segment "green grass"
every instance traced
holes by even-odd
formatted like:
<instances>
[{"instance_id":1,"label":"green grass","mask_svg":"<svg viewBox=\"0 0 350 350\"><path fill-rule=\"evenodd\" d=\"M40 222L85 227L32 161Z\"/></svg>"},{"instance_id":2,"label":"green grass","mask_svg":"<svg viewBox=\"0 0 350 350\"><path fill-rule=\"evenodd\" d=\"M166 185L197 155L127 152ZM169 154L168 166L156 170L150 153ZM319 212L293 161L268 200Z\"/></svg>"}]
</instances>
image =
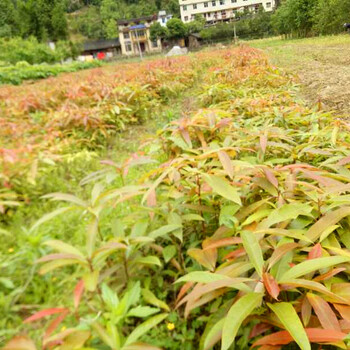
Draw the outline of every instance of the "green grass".
<instances>
[{"instance_id":1,"label":"green grass","mask_svg":"<svg viewBox=\"0 0 350 350\"><path fill-rule=\"evenodd\" d=\"M17 65L4 67L0 67L0 84L7 84L18 85L22 83L27 80L38 80L54 76L63 73L75 72L80 70L93 68L100 67L103 63L97 60L90 62L74 62L70 64L56 64L52 65L46 64L35 65L21 64L20 61Z\"/></svg>"},{"instance_id":2,"label":"green grass","mask_svg":"<svg viewBox=\"0 0 350 350\"><path fill-rule=\"evenodd\" d=\"M332 61L338 53L333 50L350 45L350 35L346 34L342 35L336 35L297 39L284 39L281 37L276 37L243 42L253 47L264 50L267 53L274 64L293 70L298 69L302 69L305 62L310 62L322 55L327 61Z\"/></svg>"}]
</instances>

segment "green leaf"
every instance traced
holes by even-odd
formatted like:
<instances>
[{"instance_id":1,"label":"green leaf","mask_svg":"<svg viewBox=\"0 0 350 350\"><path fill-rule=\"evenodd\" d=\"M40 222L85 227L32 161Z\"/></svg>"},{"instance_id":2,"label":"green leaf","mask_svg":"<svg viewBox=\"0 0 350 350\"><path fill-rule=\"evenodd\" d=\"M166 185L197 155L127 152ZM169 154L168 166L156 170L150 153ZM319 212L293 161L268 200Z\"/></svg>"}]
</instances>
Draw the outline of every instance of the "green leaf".
<instances>
[{"instance_id":1,"label":"green leaf","mask_svg":"<svg viewBox=\"0 0 350 350\"><path fill-rule=\"evenodd\" d=\"M1 284L5 287L9 289L14 289L15 286L14 286L13 282L9 279L4 277L0 277L0 284Z\"/></svg>"},{"instance_id":2,"label":"green leaf","mask_svg":"<svg viewBox=\"0 0 350 350\"><path fill-rule=\"evenodd\" d=\"M252 292L245 295L238 300L234 304L230 309L225 319L222 334L222 341L221 350L225 350L229 349L235 338L240 327L242 323L251 313L251 312L261 304L263 298L263 294L257 293Z\"/></svg>"},{"instance_id":3,"label":"green leaf","mask_svg":"<svg viewBox=\"0 0 350 350\"><path fill-rule=\"evenodd\" d=\"M118 346L116 339L113 338L107 331L104 327L99 324L100 323L94 322L96 323L92 323L92 326L99 336L102 341L111 348L115 350L119 350L120 348L120 346Z\"/></svg>"},{"instance_id":4,"label":"green leaf","mask_svg":"<svg viewBox=\"0 0 350 350\"><path fill-rule=\"evenodd\" d=\"M70 254L75 255L78 257L84 258L84 256L78 249L73 246L58 240L52 240L44 242L44 244L60 252Z\"/></svg>"},{"instance_id":5,"label":"green leaf","mask_svg":"<svg viewBox=\"0 0 350 350\"><path fill-rule=\"evenodd\" d=\"M268 302L268 305L271 309L277 316L285 328L290 334L302 350L311 350L311 348L308 337L305 331L301 321L296 312L292 304L285 302L280 302L282 303L270 304Z\"/></svg>"},{"instance_id":6,"label":"green leaf","mask_svg":"<svg viewBox=\"0 0 350 350\"><path fill-rule=\"evenodd\" d=\"M86 248L89 255L90 258L93 254L95 248L96 240L98 232L98 219L97 217L93 217L90 222L87 228L86 235Z\"/></svg>"},{"instance_id":7,"label":"green leaf","mask_svg":"<svg viewBox=\"0 0 350 350\"><path fill-rule=\"evenodd\" d=\"M166 225L160 228L149 233L148 236L152 238L156 238L164 236L171 232L182 228L182 225L180 224L169 224L171 225Z\"/></svg>"},{"instance_id":8,"label":"green leaf","mask_svg":"<svg viewBox=\"0 0 350 350\"><path fill-rule=\"evenodd\" d=\"M349 257L334 256L330 257L325 257L309 260L307 260L296 265L282 275L278 282L282 283L282 282L297 278L304 275L317 270L327 268L332 266L350 261Z\"/></svg>"},{"instance_id":9,"label":"green leaf","mask_svg":"<svg viewBox=\"0 0 350 350\"><path fill-rule=\"evenodd\" d=\"M4 229L0 228L0 233L1 235L10 236L11 235L10 232Z\"/></svg>"},{"instance_id":10,"label":"green leaf","mask_svg":"<svg viewBox=\"0 0 350 350\"><path fill-rule=\"evenodd\" d=\"M96 270L95 271L87 273L83 276L84 282L85 287L88 291L93 292L95 291L98 283L99 276L99 272L100 271Z\"/></svg>"},{"instance_id":11,"label":"green leaf","mask_svg":"<svg viewBox=\"0 0 350 350\"><path fill-rule=\"evenodd\" d=\"M145 234L149 223L148 220L140 220L134 225L131 232L130 237L135 237L144 236Z\"/></svg>"},{"instance_id":12,"label":"green leaf","mask_svg":"<svg viewBox=\"0 0 350 350\"><path fill-rule=\"evenodd\" d=\"M186 282L209 283L219 281L226 279L230 279L227 276L213 273L204 271L194 271L196 272L191 272L188 274L178 279L175 283Z\"/></svg>"},{"instance_id":13,"label":"green leaf","mask_svg":"<svg viewBox=\"0 0 350 350\"><path fill-rule=\"evenodd\" d=\"M134 259L133 263L137 265L137 264L152 265L162 266L162 265L158 257L154 256L148 256L146 257L141 257Z\"/></svg>"},{"instance_id":14,"label":"green leaf","mask_svg":"<svg viewBox=\"0 0 350 350\"><path fill-rule=\"evenodd\" d=\"M167 304L161 300L158 299L150 290L146 289L142 289L141 294L142 292L143 299L148 303L152 305L163 309L167 311L171 311L170 310Z\"/></svg>"},{"instance_id":15,"label":"green leaf","mask_svg":"<svg viewBox=\"0 0 350 350\"><path fill-rule=\"evenodd\" d=\"M75 207L63 207L65 208L60 208L50 213L46 214L43 216L30 228L30 232L32 232L36 230L39 226L48 221L59 215L60 215L71 210L78 209Z\"/></svg>"},{"instance_id":16,"label":"green leaf","mask_svg":"<svg viewBox=\"0 0 350 350\"><path fill-rule=\"evenodd\" d=\"M166 247L165 247L162 252L165 262L167 263L175 256L177 251L175 246L174 245L170 245Z\"/></svg>"},{"instance_id":17,"label":"green leaf","mask_svg":"<svg viewBox=\"0 0 350 350\"><path fill-rule=\"evenodd\" d=\"M229 182L224 179L217 176L204 174L203 176L205 180L210 186L213 190L214 192L227 199L239 205L242 205L241 200L238 191L232 186L231 186Z\"/></svg>"},{"instance_id":18,"label":"green leaf","mask_svg":"<svg viewBox=\"0 0 350 350\"><path fill-rule=\"evenodd\" d=\"M59 268L65 266L76 264L79 264L79 261L74 259L63 259L65 260L59 259L61 260L54 260L42 265L39 271L40 275L41 273L42 275L52 271L57 268Z\"/></svg>"},{"instance_id":19,"label":"green leaf","mask_svg":"<svg viewBox=\"0 0 350 350\"><path fill-rule=\"evenodd\" d=\"M122 312L123 313L128 311L130 307L138 303L140 299L141 293L141 288L140 283L138 280L124 295L119 305L121 306Z\"/></svg>"},{"instance_id":20,"label":"green leaf","mask_svg":"<svg viewBox=\"0 0 350 350\"><path fill-rule=\"evenodd\" d=\"M310 216L311 214L312 208L310 205L303 203L291 203L289 204L285 204L279 208L275 209L265 220L260 223L257 229L264 229L268 228L277 223L282 222L288 220L296 219L299 215Z\"/></svg>"},{"instance_id":21,"label":"green leaf","mask_svg":"<svg viewBox=\"0 0 350 350\"><path fill-rule=\"evenodd\" d=\"M147 306L137 306L137 307L132 309L127 313L127 317L136 317L143 318L148 317L160 311L160 309Z\"/></svg>"},{"instance_id":22,"label":"green leaf","mask_svg":"<svg viewBox=\"0 0 350 350\"><path fill-rule=\"evenodd\" d=\"M107 285L108 284L103 283L101 287L102 295L102 297L105 302L109 307L112 310L117 307L119 303L119 299L116 293L117 292L112 291Z\"/></svg>"},{"instance_id":23,"label":"green leaf","mask_svg":"<svg viewBox=\"0 0 350 350\"><path fill-rule=\"evenodd\" d=\"M262 251L257 237L253 232L249 231L243 231L241 234L242 242L243 240L243 245L248 255L250 261L261 278L261 276L262 276L264 263Z\"/></svg>"},{"instance_id":24,"label":"green leaf","mask_svg":"<svg viewBox=\"0 0 350 350\"><path fill-rule=\"evenodd\" d=\"M204 221L203 217L197 214L186 214L182 216L182 220L185 221Z\"/></svg>"},{"instance_id":25,"label":"green leaf","mask_svg":"<svg viewBox=\"0 0 350 350\"><path fill-rule=\"evenodd\" d=\"M205 335L205 339L201 342L203 343L202 349L207 350L212 348L221 338L222 330L224 325L225 319L226 318L224 318L220 320L209 329Z\"/></svg>"},{"instance_id":26,"label":"green leaf","mask_svg":"<svg viewBox=\"0 0 350 350\"><path fill-rule=\"evenodd\" d=\"M182 219L182 217L178 214L174 212L170 212L172 213L169 213L167 218L169 226L170 225L180 225L180 228L177 229L172 231L172 235L174 236L182 242L183 238Z\"/></svg>"},{"instance_id":27,"label":"green leaf","mask_svg":"<svg viewBox=\"0 0 350 350\"><path fill-rule=\"evenodd\" d=\"M127 338L124 345L125 346L129 345L137 341L140 337L146 333L151 329L164 320L168 315L167 313L162 313L164 314L157 315L144 322L140 325L135 328Z\"/></svg>"},{"instance_id":28,"label":"green leaf","mask_svg":"<svg viewBox=\"0 0 350 350\"><path fill-rule=\"evenodd\" d=\"M311 227L306 234L306 235L310 240L314 241L318 239L322 234L332 226L336 224L342 219L345 217L350 215L350 208L348 205L347 207L343 207L334 211L328 212L312 226Z\"/></svg>"},{"instance_id":29,"label":"green leaf","mask_svg":"<svg viewBox=\"0 0 350 350\"><path fill-rule=\"evenodd\" d=\"M82 208L87 208L88 206L88 204L84 201L75 196L70 194L60 193L53 193L43 196L43 198L45 198L50 199L54 201L65 201L76 205Z\"/></svg>"}]
</instances>

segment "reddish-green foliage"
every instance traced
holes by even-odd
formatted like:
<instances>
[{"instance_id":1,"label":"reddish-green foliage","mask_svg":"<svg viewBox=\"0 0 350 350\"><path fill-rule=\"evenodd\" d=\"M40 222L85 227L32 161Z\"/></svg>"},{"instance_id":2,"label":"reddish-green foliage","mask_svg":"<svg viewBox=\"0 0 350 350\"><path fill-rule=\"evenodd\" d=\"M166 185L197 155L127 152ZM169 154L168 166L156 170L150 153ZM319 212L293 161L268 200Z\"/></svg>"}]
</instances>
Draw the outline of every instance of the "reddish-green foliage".
<instances>
[{"instance_id":1,"label":"reddish-green foliage","mask_svg":"<svg viewBox=\"0 0 350 350\"><path fill-rule=\"evenodd\" d=\"M139 338L166 318L166 313L157 314L140 323L130 320L137 315L150 316L148 305L156 306L155 312L184 309L185 319L204 317L206 324L198 348L211 350L221 340L221 349L228 350L234 341L236 347L244 348L251 346L274 350L294 341L302 350L312 349L310 343L331 344L346 349L346 335L349 331L350 285L348 278L350 258L350 244L348 236L350 211L349 138L349 126L345 121L335 120L331 114L308 108L298 101L295 87L289 76L268 64L266 57L260 52L246 47L231 50L199 54L196 59L211 72L204 77L198 98L202 108L166 126L149 149L149 156L163 161L158 167L150 171L138 184L128 183L122 187L104 191L102 178L97 179L89 201L57 192L46 197L52 200L68 202L70 206L43 217L33 228L68 210L81 210L87 219L85 246L76 247L60 241L49 241L45 244L57 252L40 258L42 275L69 265L75 268L75 287L70 315L75 315L76 328L43 339L44 346L55 348L57 339L69 347L73 333L87 345L92 333L111 349L152 349L146 345L138 345ZM105 234L100 219L104 211L121 209L127 202L133 210L114 224L113 238ZM143 156L130 160L140 164L151 159ZM51 313L51 308L31 317L36 318ZM61 322L63 311L51 325ZM173 282L180 289L175 297ZM81 335L81 324L89 329ZM159 280L162 284L162 294L157 287ZM88 316L95 321L85 322ZM123 166L116 171L124 173ZM153 150L162 149L161 155Z\"/></svg>"}]
</instances>

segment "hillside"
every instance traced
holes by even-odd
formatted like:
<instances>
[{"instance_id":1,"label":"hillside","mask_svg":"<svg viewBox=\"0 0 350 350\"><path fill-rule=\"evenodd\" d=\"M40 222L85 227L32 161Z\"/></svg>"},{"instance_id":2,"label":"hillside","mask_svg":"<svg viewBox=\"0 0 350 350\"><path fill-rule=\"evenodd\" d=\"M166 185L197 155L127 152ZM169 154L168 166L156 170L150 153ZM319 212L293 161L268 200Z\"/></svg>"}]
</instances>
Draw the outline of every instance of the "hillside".
<instances>
[{"instance_id":1,"label":"hillside","mask_svg":"<svg viewBox=\"0 0 350 350\"><path fill-rule=\"evenodd\" d=\"M134 18L158 13L159 10L164 10L176 16L179 16L179 6L177 0L152 0L148 1L142 0L137 0L132 2L128 1L123 1L103 0L99 3L94 5L85 5L78 8L72 7L67 8L68 13L69 35L71 40L93 39L100 38L114 38L117 34L117 29L116 20L124 18ZM69 11L75 9L74 11Z\"/></svg>"}]
</instances>

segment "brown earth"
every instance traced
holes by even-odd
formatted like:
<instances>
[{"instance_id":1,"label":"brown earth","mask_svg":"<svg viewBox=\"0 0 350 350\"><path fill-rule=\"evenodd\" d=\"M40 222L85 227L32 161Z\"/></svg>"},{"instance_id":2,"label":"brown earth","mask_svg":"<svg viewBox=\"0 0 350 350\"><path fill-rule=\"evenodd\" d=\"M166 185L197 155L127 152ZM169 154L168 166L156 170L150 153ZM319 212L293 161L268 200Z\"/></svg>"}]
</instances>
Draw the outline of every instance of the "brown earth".
<instances>
[{"instance_id":1,"label":"brown earth","mask_svg":"<svg viewBox=\"0 0 350 350\"><path fill-rule=\"evenodd\" d=\"M341 114L346 118L350 118L350 35L342 35L338 36L287 41L280 40L268 43L262 47L269 55L273 63L299 76L303 94L312 104L322 102L327 109L334 110L337 114ZM262 46L258 44L256 46Z\"/></svg>"}]
</instances>

